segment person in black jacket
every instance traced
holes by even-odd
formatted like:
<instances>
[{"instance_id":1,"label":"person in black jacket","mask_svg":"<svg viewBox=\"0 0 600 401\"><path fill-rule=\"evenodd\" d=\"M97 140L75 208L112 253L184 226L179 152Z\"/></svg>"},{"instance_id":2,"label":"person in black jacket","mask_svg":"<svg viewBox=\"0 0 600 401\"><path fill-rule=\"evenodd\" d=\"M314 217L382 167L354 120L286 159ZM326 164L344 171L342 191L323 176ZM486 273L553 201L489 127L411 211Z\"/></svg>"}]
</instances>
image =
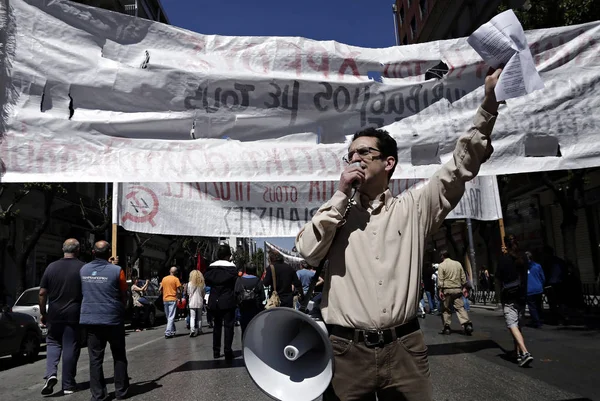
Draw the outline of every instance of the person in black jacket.
<instances>
[{"instance_id":1,"label":"person in black jacket","mask_svg":"<svg viewBox=\"0 0 600 401\"><path fill-rule=\"evenodd\" d=\"M502 249L504 253L499 260L497 270L496 277L500 282L502 290L501 295L501 300L505 319L507 327L512 336L514 341L518 364L522 367L528 366L534 359L528 351L521 331L519 319L524 307L527 293L527 259L524 253L520 251L518 241L514 235L507 235L505 239L506 249Z\"/></svg>"},{"instance_id":2,"label":"person in black jacket","mask_svg":"<svg viewBox=\"0 0 600 401\"><path fill-rule=\"evenodd\" d=\"M266 270L266 275L263 282L264 286L273 286L273 279L271 269L271 265L274 266L275 274L276 289L281 302L280 306L294 308L294 303L293 299L295 293L303 294L302 289L302 285L294 269L288 264L284 263L284 259L281 253L274 251L269 251L269 258L270 264Z\"/></svg>"},{"instance_id":3,"label":"person in black jacket","mask_svg":"<svg viewBox=\"0 0 600 401\"><path fill-rule=\"evenodd\" d=\"M224 342L223 346L225 359L230 360L234 359L232 347L234 332L236 300L234 289L238 275L237 267L230 261L232 254L229 245L220 245L217 252L217 261L211 264L204 275L206 284L211 287L208 303L208 307L211 311L213 318L214 325L213 336L213 354L214 358L220 358L221 333L224 326Z\"/></svg>"}]
</instances>

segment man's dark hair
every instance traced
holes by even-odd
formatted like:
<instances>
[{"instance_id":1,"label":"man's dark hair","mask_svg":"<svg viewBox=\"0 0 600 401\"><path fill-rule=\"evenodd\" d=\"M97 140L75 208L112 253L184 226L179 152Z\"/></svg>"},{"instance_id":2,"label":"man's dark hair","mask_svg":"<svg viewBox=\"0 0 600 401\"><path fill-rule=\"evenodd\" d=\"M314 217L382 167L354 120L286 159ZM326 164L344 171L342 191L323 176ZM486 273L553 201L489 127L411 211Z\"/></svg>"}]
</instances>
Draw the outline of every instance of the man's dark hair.
<instances>
[{"instance_id":1,"label":"man's dark hair","mask_svg":"<svg viewBox=\"0 0 600 401\"><path fill-rule=\"evenodd\" d=\"M93 251L96 258L104 259L108 260L110 256L111 248L110 244L108 242L100 241L94 245Z\"/></svg>"},{"instance_id":2,"label":"man's dark hair","mask_svg":"<svg viewBox=\"0 0 600 401\"><path fill-rule=\"evenodd\" d=\"M272 250L270 251L269 252L269 260L273 263L280 263L284 262L284 258L282 254L276 251Z\"/></svg>"},{"instance_id":3,"label":"man's dark hair","mask_svg":"<svg viewBox=\"0 0 600 401\"><path fill-rule=\"evenodd\" d=\"M441 257L445 259L450 258L450 254L448 250L444 250L440 251L440 253Z\"/></svg>"},{"instance_id":4,"label":"man's dark hair","mask_svg":"<svg viewBox=\"0 0 600 401\"><path fill-rule=\"evenodd\" d=\"M395 159L395 163L393 168L389 171L388 176L388 181L392 176L398 163L398 150L396 141L394 140L386 130L370 127L358 132L354 134L352 141L353 141L361 137L372 137L376 138L377 142L377 147L380 151L381 155L379 156L383 159L391 156Z\"/></svg>"},{"instance_id":5,"label":"man's dark hair","mask_svg":"<svg viewBox=\"0 0 600 401\"><path fill-rule=\"evenodd\" d=\"M248 264L245 269L246 274L253 275L257 276L257 267L253 264Z\"/></svg>"},{"instance_id":6,"label":"man's dark hair","mask_svg":"<svg viewBox=\"0 0 600 401\"><path fill-rule=\"evenodd\" d=\"M220 245L217 251L217 259L220 260L229 260L232 255L231 249L228 244L223 244L221 245Z\"/></svg>"}]
</instances>

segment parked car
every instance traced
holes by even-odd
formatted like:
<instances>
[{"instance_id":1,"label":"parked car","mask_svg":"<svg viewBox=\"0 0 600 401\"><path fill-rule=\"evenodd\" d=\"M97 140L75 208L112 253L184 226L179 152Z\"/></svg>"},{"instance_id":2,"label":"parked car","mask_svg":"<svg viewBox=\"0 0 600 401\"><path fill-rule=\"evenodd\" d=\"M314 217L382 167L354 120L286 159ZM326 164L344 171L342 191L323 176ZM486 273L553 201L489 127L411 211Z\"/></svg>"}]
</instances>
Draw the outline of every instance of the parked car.
<instances>
[{"instance_id":1,"label":"parked car","mask_svg":"<svg viewBox=\"0 0 600 401\"><path fill-rule=\"evenodd\" d=\"M26 290L20 295L12 309L13 312L23 313L32 316L38 324L40 328L44 340L47 335L47 329L45 325L41 324L40 320L39 299L39 291L40 287L34 287Z\"/></svg>"},{"instance_id":2,"label":"parked car","mask_svg":"<svg viewBox=\"0 0 600 401\"><path fill-rule=\"evenodd\" d=\"M10 355L20 362L33 362L40 352L42 338L42 334L39 326L36 320L31 316L27 314L12 311L8 306L3 306L0 312L0 357Z\"/></svg>"},{"instance_id":3,"label":"parked car","mask_svg":"<svg viewBox=\"0 0 600 401\"><path fill-rule=\"evenodd\" d=\"M148 286L147 290L145 291L144 296L150 303L150 309L146 323L147 326L152 327L156 325L157 319L163 318L165 317L164 308L162 297L158 290L159 286L154 282L151 281ZM128 279L128 284L129 288L128 293L127 315L131 320L133 308L133 300L131 294L131 287L133 283Z\"/></svg>"}]
</instances>

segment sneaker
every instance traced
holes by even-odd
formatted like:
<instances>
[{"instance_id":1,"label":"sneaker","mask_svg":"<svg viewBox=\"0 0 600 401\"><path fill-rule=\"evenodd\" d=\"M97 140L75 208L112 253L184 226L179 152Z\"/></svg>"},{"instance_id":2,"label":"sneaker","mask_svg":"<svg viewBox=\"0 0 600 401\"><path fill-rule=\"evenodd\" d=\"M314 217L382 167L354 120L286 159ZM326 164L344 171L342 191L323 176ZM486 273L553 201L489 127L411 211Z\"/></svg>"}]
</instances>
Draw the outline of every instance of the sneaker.
<instances>
[{"instance_id":1,"label":"sneaker","mask_svg":"<svg viewBox=\"0 0 600 401\"><path fill-rule=\"evenodd\" d=\"M452 334L451 333L450 327L446 325L443 329L439 334L448 335Z\"/></svg>"},{"instance_id":2,"label":"sneaker","mask_svg":"<svg viewBox=\"0 0 600 401\"><path fill-rule=\"evenodd\" d=\"M214 351L213 354L213 358L216 359L220 358L221 356L220 351Z\"/></svg>"},{"instance_id":3,"label":"sneaker","mask_svg":"<svg viewBox=\"0 0 600 401\"><path fill-rule=\"evenodd\" d=\"M48 377L41 392L42 395L51 395L53 392L53 388L57 383L57 378L55 375L51 375L53 376Z\"/></svg>"},{"instance_id":4,"label":"sneaker","mask_svg":"<svg viewBox=\"0 0 600 401\"><path fill-rule=\"evenodd\" d=\"M69 395L75 393L76 390L63 390L64 395Z\"/></svg>"},{"instance_id":5,"label":"sneaker","mask_svg":"<svg viewBox=\"0 0 600 401\"><path fill-rule=\"evenodd\" d=\"M473 331L473 327L472 323L466 323L464 326L464 328L465 334L470 336L471 335Z\"/></svg>"},{"instance_id":6,"label":"sneaker","mask_svg":"<svg viewBox=\"0 0 600 401\"><path fill-rule=\"evenodd\" d=\"M523 354L522 353L518 353L517 357L516 359L518 364L520 364L523 358Z\"/></svg>"},{"instance_id":7,"label":"sneaker","mask_svg":"<svg viewBox=\"0 0 600 401\"><path fill-rule=\"evenodd\" d=\"M225 352L225 360L230 361L234 359L234 355L233 352Z\"/></svg>"},{"instance_id":8,"label":"sneaker","mask_svg":"<svg viewBox=\"0 0 600 401\"><path fill-rule=\"evenodd\" d=\"M128 398L128 393L129 387L127 387L120 396L115 396L116 400L123 400L127 398Z\"/></svg>"},{"instance_id":9,"label":"sneaker","mask_svg":"<svg viewBox=\"0 0 600 401\"><path fill-rule=\"evenodd\" d=\"M192 338L196 336L196 332L195 331L191 331L189 336Z\"/></svg>"},{"instance_id":10,"label":"sneaker","mask_svg":"<svg viewBox=\"0 0 600 401\"><path fill-rule=\"evenodd\" d=\"M532 362L534 358L532 357L530 353L526 353L521 356L521 361L519 362L519 366L522 367L526 367Z\"/></svg>"}]
</instances>

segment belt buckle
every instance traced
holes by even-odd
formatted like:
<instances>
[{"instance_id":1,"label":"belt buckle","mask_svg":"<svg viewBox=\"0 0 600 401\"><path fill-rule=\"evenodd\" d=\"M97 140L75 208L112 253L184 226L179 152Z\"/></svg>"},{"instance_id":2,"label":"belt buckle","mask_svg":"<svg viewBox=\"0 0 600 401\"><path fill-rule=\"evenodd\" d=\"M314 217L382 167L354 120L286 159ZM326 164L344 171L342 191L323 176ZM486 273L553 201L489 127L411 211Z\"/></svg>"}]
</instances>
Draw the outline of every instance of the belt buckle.
<instances>
[{"instance_id":1,"label":"belt buckle","mask_svg":"<svg viewBox=\"0 0 600 401\"><path fill-rule=\"evenodd\" d=\"M382 347L384 344L384 340L383 331L381 330L364 330L364 341L366 346L370 348L376 347L378 346Z\"/></svg>"}]
</instances>

